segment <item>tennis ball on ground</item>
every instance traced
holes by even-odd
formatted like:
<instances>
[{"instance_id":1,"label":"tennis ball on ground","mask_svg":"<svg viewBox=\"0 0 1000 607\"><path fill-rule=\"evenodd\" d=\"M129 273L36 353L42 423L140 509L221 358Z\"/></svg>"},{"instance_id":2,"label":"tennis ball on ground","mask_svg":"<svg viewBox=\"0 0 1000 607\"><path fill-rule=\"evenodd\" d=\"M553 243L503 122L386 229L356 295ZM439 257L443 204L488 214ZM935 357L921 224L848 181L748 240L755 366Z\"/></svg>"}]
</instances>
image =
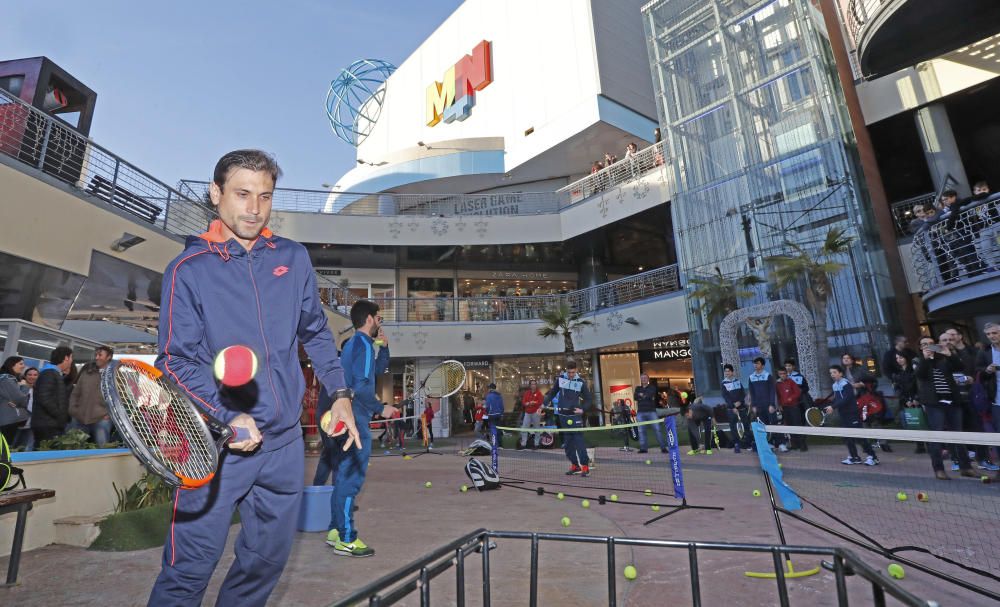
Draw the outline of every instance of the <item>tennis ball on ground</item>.
<instances>
[{"instance_id":1,"label":"tennis ball on ground","mask_svg":"<svg viewBox=\"0 0 1000 607\"><path fill-rule=\"evenodd\" d=\"M893 563L888 566L888 572L890 576L896 579L903 579L905 576L905 572L902 566L896 563Z\"/></svg>"},{"instance_id":2,"label":"tennis ball on ground","mask_svg":"<svg viewBox=\"0 0 1000 607\"><path fill-rule=\"evenodd\" d=\"M619 498L618 498L617 494L612 494L609 499L613 502L617 502Z\"/></svg>"},{"instance_id":3,"label":"tennis ball on ground","mask_svg":"<svg viewBox=\"0 0 1000 607\"><path fill-rule=\"evenodd\" d=\"M564 516L563 518L562 516L561 522L562 526L567 527L569 527L571 523L571 519L568 517Z\"/></svg>"},{"instance_id":4,"label":"tennis ball on ground","mask_svg":"<svg viewBox=\"0 0 1000 607\"><path fill-rule=\"evenodd\" d=\"M637 571L635 567L631 565L627 565L624 569L623 573L625 578L629 580L634 580L637 576Z\"/></svg>"},{"instance_id":5,"label":"tennis ball on ground","mask_svg":"<svg viewBox=\"0 0 1000 607\"><path fill-rule=\"evenodd\" d=\"M756 489L754 491L753 489L752 495L755 497L760 497L761 495L761 491Z\"/></svg>"},{"instance_id":6,"label":"tennis ball on ground","mask_svg":"<svg viewBox=\"0 0 1000 607\"><path fill-rule=\"evenodd\" d=\"M425 482L425 488L431 488L432 486L432 482L430 481Z\"/></svg>"},{"instance_id":7,"label":"tennis ball on ground","mask_svg":"<svg viewBox=\"0 0 1000 607\"><path fill-rule=\"evenodd\" d=\"M650 465L652 464L651 460L647 459L646 461L645 459L645 463L646 465Z\"/></svg>"},{"instance_id":8,"label":"tennis ball on ground","mask_svg":"<svg viewBox=\"0 0 1000 607\"><path fill-rule=\"evenodd\" d=\"M645 488L644 493L646 496L650 496L652 495L652 491L650 489L646 489Z\"/></svg>"},{"instance_id":9,"label":"tennis ball on ground","mask_svg":"<svg viewBox=\"0 0 1000 607\"><path fill-rule=\"evenodd\" d=\"M896 494L897 501L906 501L908 498L907 494L901 491Z\"/></svg>"},{"instance_id":10,"label":"tennis ball on ground","mask_svg":"<svg viewBox=\"0 0 1000 607\"><path fill-rule=\"evenodd\" d=\"M586 509L590 507L590 503L589 500L585 499L583 501L582 499L581 506Z\"/></svg>"},{"instance_id":11,"label":"tennis ball on ground","mask_svg":"<svg viewBox=\"0 0 1000 607\"><path fill-rule=\"evenodd\" d=\"M983 475L980 477L980 481L985 484L989 484L991 482L989 477L985 475Z\"/></svg>"},{"instance_id":12,"label":"tennis ball on ground","mask_svg":"<svg viewBox=\"0 0 1000 607\"><path fill-rule=\"evenodd\" d=\"M928 494L925 492L919 492L918 491L917 496L918 501L922 502L926 502L930 499L929 498Z\"/></svg>"},{"instance_id":13,"label":"tennis ball on ground","mask_svg":"<svg viewBox=\"0 0 1000 607\"><path fill-rule=\"evenodd\" d=\"M242 345L234 345L223 349L216 355L213 365L215 377L224 385L228 387L238 387L249 383L254 377L258 368L257 356L249 347Z\"/></svg>"},{"instance_id":14,"label":"tennis ball on ground","mask_svg":"<svg viewBox=\"0 0 1000 607\"><path fill-rule=\"evenodd\" d=\"M468 490L468 486L463 484L460 488L460 491L463 492L467 492Z\"/></svg>"},{"instance_id":15,"label":"tennis ball on ground","mask_svg":"<svg viewBox=\"0 0 1000 607\"><path fill-rule=\"evenodd\" d=\"M412 456L408 455L404 455L403 458L404 460L408 460L412 459Z\"/></svg>"},{"instance_id":16,"label":"tennis ball on ground","mask_svg":"<svg viewBox=\"0 0 1000 607\"><path fill-rule=\"evenodd\" d=\"M779 469L783 468L783 464L782 463L778 463L778 465Z\"/></svg>"},{"instance_id":17,"label":"tennis ball on ground","mask_svg":"<svg viewBox=\"0 0 1000 607\"><path fill-rule=\"evenodd\" d=\"M660 510L660 506L657 504L653 504L651 507L651 509L655 512L659 511Z\"/></svg>"},{"instance_id":18,"label":"tennis ball on ground","mask_svg":"<svg viewBox=\"0 0 1000 607\"><path fill-rule=\"evenodd\" d=\"M559 491L556 496L558 500L564 500L565 496L564 493L560 492Z\"/></svg>"}]
</instances>

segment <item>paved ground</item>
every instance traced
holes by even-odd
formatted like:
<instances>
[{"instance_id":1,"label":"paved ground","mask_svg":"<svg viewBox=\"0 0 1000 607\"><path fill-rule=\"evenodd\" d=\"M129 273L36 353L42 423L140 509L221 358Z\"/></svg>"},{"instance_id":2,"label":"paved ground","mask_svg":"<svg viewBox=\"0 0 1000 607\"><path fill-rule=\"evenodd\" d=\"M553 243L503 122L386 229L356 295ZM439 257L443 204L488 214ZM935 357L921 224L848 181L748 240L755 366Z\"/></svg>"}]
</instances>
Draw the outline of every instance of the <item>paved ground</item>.
<instances>
[{"instance_id":1,"label":"paved ground","mask_svg":"<svg viewBox=\"0 0 1000 607\"><path fill-rule=\"evenodd\" d=\"M777 539L766 497L754 498L751 491L763 488L755 456L716 452L713 456L684 457L685 482L691 504L725 506L725 512L686 510L645 527L641 524L656 514L647 507L597 503L598 488L579 489L579 493L593 497L591 509L582 509L578 499L558 499L511 487L488 493L459 493L458 486L467 482L462 469L465 460L451 455L427 455L409 460L396 457L374 457L358 520L363 539L377 550L375 558L355 560L334 556L319 533L299 533L291 559L272 599L271 605L322 606L464 533L479 528L610 535L664 539L774 543ZM0 605L143 605L159 567L160 549L123 553L101 553L63 546L50 546L24 554L19 587L0 590ZM542 544L540 555L540 605L607 605L606 549L602 546ZM619 605L691 604L687 552L642 548L618 548L617 584ZM703 605L738 604L742 607L777 604L776 583L744 577L745 570L770 571L771 556L708 552L699 556ZM492 554L492 605L515 606L527 605L529 552L527 543L506 539ZM989 601L908 568L904 586L912 592L945 605L987 605ZM833 575L826 573L789 582L792 605L836 605ZM805 454L783 454L786 469L798 470L821 461L839 461L843 447L820 446ZM829 545L839 540L789 520L784 527L790 544ZM449 571L430 586L433 605L455 604L455 577ZM475 554L466 581L468 604L481 605L479 559ZM858 579L848 582L852 604L871 605L871 593ZM232 557L228 550L210 587L206 603L211 604ZM634 582L625 582L620 569L630 562L640 574ZM818 558L795 558L796 569L818 566ZM870 563L884 572L887 561L864 553ZM867 472L858 467L843 470L860 478ZM573 522L567 531L558 521L568 514ZM981 498L1000 500L996 491ZM419 604L414 596L400 604ZM0 559L0 570L6 570L6 559ZM234 540L239 527L234 527L229 542ZM942 528L955 522L942 521Z\"/></svg>"}]
</instances>

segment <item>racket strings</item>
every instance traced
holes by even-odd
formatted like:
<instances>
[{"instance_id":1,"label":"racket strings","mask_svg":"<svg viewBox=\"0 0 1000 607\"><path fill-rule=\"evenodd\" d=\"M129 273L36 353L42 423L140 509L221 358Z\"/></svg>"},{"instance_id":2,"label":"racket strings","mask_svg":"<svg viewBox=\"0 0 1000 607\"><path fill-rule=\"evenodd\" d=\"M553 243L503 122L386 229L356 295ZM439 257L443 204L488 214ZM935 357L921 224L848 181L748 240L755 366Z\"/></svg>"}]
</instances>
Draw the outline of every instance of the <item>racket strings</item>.
<instances>
[{"instance_id":1,"label":"racket strings","mask_svg":"<svg viewBox=\"0 0 1000 607\"><path fill-rule=\"evenodd\" d=\"M445 361L433 369L428 376L426 383L428 397L437 398L451 395L461 389L465 382L466 378L466 369L459 361Z\"/></svg>"},{"instance_id":2,"label":"racket strings","mask_svg":"<svg viewBox=\"0 0 1000 607\"><path fill-rule=\"evenodd\" d=\"M177 475L195 479L203 478L214 473L217 455L212 444L206 441L202 427L193 408L183 401L181 396L163 384L164 379L154 379L139 370L121 364L115 371L115 381L119 396L135 432L155 457Z\"/></svg>"}]
</instances>

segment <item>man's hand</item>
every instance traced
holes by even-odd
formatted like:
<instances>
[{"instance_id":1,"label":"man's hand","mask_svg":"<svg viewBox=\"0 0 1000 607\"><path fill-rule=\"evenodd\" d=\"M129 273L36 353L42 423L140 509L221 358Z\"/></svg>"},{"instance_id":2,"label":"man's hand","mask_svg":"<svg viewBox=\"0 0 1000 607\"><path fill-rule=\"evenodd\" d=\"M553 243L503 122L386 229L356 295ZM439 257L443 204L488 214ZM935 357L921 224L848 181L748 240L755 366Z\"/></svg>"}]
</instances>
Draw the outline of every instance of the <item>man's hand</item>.
<instances>
[{"instance_id":1,"label":"man's hand","mask_svg":"<svg viewBox=\"0 0 1000 607\"><path fill-rule=\"evenodd\" d=\"M583 412L584 411L580 408L576 408L575 407L574 412L577 415L581 415Z\"/></svg>"},{"instance_id":2,"label":"man's hand","mask_svg":"<svg viewBox=\"0 0 1000 607\"><path fill-rule=\"evenodd\" d=\"M392 418L395 414L397 410L394 406L390 405L385 405L381 413L382 417L388 419Z\"/></svg>"},{"instance_id":3,"label":"man's hand","mask_svg":"<svg viewBox=\"0 0 1000 607\"><path fill-rule=\"evenodd\" d=\"M330 418L328 428L323 429L327 434L332 437L348 434L348 439L345 443L343 450L347 451L353 443L357 448L361 448L360 438L356 425L350 398L340 398L333 403L330 412ZM339 431L335 431L339 422L343 422L343 426Z\"/></svg>"},{"instance_id":4,"label":"man's hand","mask_svg":"<svg viewBox=\"0 0 1000 607\"><path fill-rule=\"evenodd\" d=\"M934 352L931 350L926 348L922 350L923 355L925 359L932 360L934 357Z\"/></svg>"},{"instance_id":5,"label":"man's hand","mask_svg":"<svg viewBox=\"0 0 1000 607\"><path fill-rule=\"evenodd\" d=\"M249 414L240 414L230 422L230 426L246 429L249 434L249 438L239 442L230 442L228 446L231 451L250 452L258 448L262 441L262 436L257 427L254 419Z\"/></svg>"},{"instance_id":6,"label":"man's hand","mask_svg":"<svg viewBox=\"0 0 1000 607\"><path fill-rule=\"evenodd\" d=\"M375 339L381 342L381 347L386 347L389 345L389 341L385 333L384 328L380 327Z\"/></svg>"},{"instance_id":7,"label":"man's hand","mask_svg":"<svg viewBox=\"0 0 1000 607\"><path fill-rule=\"evenodd\" d=\"M833 413L833 407L831 406L827 406L825 409L826 414L828 414L828 415Z\"/></svg>"}]
</instances>

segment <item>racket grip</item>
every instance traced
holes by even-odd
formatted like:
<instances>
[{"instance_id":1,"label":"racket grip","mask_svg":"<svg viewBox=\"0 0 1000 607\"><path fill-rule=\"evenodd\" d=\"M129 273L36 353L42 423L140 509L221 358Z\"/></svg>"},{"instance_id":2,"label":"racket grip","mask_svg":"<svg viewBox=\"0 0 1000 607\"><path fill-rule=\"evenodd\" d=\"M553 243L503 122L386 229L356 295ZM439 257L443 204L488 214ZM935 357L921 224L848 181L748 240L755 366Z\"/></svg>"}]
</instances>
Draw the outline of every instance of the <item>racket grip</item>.
<instances>
[{"instance_id":1,"label":"racket grip","mask_svg":"<svg viewBox=\"0 0 1000 607\"><path fill-rule=\"evenodd\" d=\"M233 436L229 442L234 443L238 443L250 439L250 434L249 429L241 427L229 426L233 432Z\"/></svg>"}]
</instances>

